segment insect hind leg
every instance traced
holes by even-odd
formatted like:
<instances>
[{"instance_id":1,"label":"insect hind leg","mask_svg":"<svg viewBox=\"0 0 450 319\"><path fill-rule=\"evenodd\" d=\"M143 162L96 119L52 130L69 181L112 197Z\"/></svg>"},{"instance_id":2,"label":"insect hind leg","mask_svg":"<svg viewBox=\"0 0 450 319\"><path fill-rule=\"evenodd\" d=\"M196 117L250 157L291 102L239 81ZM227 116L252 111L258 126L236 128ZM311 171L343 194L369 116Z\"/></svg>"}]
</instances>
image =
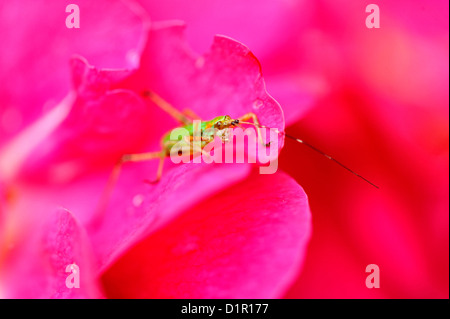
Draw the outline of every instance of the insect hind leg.
<instances>
[{"instance_id":1,"label":"insect hind leg","mask_svg":"<svg viewBox=\"0 0 450 319\"><path fill-rule=\"evenodd\" d=\"M142 92L142 96L149 99L161 109L165 112L167 113L177 121L185 125L187 125L192 124L192 120L190 119L188 114L191 112L187 110L184 111L186 112L181 112L160 96L154 92L150 90L146 90Z\"/></svg>"},{"instance_id":2,"label":"insect hind leg","mask_svg":"<svg viewBox=\"0 0 450 319\"><path fill-rule=\"evenodd\" d=\"M99 220L104 213L120 174L122 166L125 162L135 162L151 160L159 158L160 162L158 169L157 176L157 181L159 180L162 174L162 167L164 160L166 154L164 149L158 152L141 153L135 154L126 154L121 157L116 163L109 177L106 185L102 193L96 209L96 220Z\"/></svg>"}]
</instances>

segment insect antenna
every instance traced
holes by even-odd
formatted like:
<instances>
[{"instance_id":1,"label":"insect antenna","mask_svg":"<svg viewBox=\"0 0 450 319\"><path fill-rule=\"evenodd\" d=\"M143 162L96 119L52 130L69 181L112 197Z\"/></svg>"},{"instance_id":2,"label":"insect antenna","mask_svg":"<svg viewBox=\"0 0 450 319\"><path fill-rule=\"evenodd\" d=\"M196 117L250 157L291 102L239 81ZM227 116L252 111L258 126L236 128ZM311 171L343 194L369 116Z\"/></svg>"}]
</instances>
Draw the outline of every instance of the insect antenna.
<instances>
[{"instance_id":1,"label":"insect antenna","mask_svg":"<svg viewBox=\"0 0 450 319\"><path fill-rule=\"evenodd\" d=\"M320 150L314 146L306 142L301 139L291 136L283 132L278 129L256 124L251 122L247 122L241 121L238 123L252 125L256 127L264 128L274 130L279 134L283 134L284 136L289 138L308 147L313 150L332 161L339 165L351 173L378 189L379 189L379 187L351 169L324 152Z\"/></svg>"}]
</instances>

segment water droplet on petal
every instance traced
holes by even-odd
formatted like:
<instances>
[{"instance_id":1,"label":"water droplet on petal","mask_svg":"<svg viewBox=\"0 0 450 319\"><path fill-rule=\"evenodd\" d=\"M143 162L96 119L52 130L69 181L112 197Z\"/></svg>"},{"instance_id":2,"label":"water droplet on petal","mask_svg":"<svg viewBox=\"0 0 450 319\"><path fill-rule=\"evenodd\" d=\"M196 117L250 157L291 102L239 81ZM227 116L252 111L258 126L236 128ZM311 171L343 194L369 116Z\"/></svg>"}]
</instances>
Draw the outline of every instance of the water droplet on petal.
<instances>
[{"instance_id":1,"label":"water droplet on petal","mask_svg":"<svg viewBox=\"0 0 450 319\"><path fill-rule=\"evenodd\" d=\"M200 69L201 68L204 66L205 62L205 58L202 56L198 58L197 59L195 62L195 66Z\"/></svg>"},{"instance_id":2,"label":"water droplet on petal","mask_svg":"<svg viewBox=\"0 0 450 319\"><path fill-rule=\"evenodd\" d=\"M140 60L140 56L138 52L137 51L132 49L133 50L128 50L128 52L126 54L126 58L130 64L131 63L133 65L138 65Z\"/></svg>"},{"instance_id":3,"label":"water droplet on petal","mask_svg":"<svg viewBox=\"0 0 450 319\"><path fill-rule=\"evenodd\" d=\"M132 202L135 207L139 207L143 202L144 199L143 196L144 195L138 194L133 197Z\"/></svg>"},{"instance_id":4,"label":"water droplet on petal","mask_svg":"<svg viewBox=\"0 0 450 319\"><path fill-rule=\"evenodd\" d=\"M253 109L257 110L258 109L263 105L263 101L259 99L256 99L253 103Z\"/></svg>"}]
</instances>

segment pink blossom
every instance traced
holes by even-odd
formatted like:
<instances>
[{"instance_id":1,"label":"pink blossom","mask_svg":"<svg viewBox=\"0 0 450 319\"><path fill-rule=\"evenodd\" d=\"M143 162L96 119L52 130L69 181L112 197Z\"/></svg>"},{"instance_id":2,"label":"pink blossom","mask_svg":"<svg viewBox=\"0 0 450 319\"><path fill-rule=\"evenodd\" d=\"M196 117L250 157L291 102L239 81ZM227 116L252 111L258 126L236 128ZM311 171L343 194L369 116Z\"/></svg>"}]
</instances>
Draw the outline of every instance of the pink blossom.
<instances>
[{"instance_id":1,"label":"pink blossom","mask_svg":"<svg viewBox=\"0 0 450 319\"><path fill-rule=\"evenodd\" d=\"M127 5L119 1L111 3L101 2L91 3L87 1L78 1L83 20L79 29L68 29L65 25L67 14L62 4L43 0L34 1L3 3L0 13L0 33L2 44L0 63L1 75L0 99L2 103L0 109L0 142L2 143L51 109L63 99L71 88L68 59L74 54L81 54L99 68L132 68L137 66L138 61L137 56L142 48L144 37L144 27L141 16L129 9ZM101 11L103 19L97 19Z\"/></svg>"},{"instance_id":2,"label":"pink blossom","mask_svg":"<svg viewBox=\"0 0 450 319\"><path fill-rule=\"evenodd\" d=\"M62 8L33 3L27 7L28 15L36 17L55 12L42 35L32 39L32 24L20 25L19 37L6 37L8 52L3 51L5 67L0 77L11 81L0 92L3 108L0 113L5 122L15 118L14 126L3 125L0 154L1 199L0 268L1 295L8 298L21 297L42 298L119 296L124 297L281 297L301 268L310 232L309 210L305 193L291 178L281 172L274 176L255 176L248 164L196 164L174 165L167 160L163 177L158 184L148 185L141 181L155 175L157 162L125 164L104 212L98 211L97 206L114 164L123 153L159 150L160 136L176 125L174 120L143 98L141 92L150 88L181 109L188 107L205 119L226 114L236 117L251 111L256 113L264 125L284 130L284 115L278 103L266 91L259 61L246 46L225 36L217 36L206 54L200 55L191 50L184 37L184 25L179 22L161 22L150 25L146 13L133 3L79 3L83 16L80 30L68 30L56 20L64 16ZM151 263L158 280L130 288L113 269L131 267L126 260L136 263L134 253L149 242L155 250L141 255L139 272L145 278L146 263ZM66 286L66 266L72 263L80 266L80 291ZM20 9L14 4L7 4L3 11L5 28L10 27ZM175 249L160 251L156 246L160 240ZM162 263L153 264L152 253L157 253ZM230 283L229 277L241 275L241 280ZM181 255L185 255L185 264L178 264ZM194 259L189 251L196 245ZM199 261L206 264L201 269L196 267ZM192 243L192 236L198 237L200 241Z\"/></svg>"}]
</instances>

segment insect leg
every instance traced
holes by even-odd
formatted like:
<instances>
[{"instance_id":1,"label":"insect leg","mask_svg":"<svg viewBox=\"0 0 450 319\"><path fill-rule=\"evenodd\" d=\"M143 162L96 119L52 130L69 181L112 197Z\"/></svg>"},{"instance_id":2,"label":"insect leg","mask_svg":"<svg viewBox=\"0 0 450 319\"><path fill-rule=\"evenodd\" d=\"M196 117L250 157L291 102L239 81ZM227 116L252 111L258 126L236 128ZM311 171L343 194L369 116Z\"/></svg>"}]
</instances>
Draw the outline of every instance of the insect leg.
<instances>
[{"instance_id":1,"label":"insect leg","mask_svg":"<svg viewBox=\"0 0 450 319\"><path fill-rule=\"evenodd\" d=\"M149 90L146 90L141 94L145 97L149 99L164 111L174 118L176 120L181 123L185 125L188 125L192 123L192 120L182 112L178 110L165 100L154 92Z\"/></svg>"},{"instance_id":2,"label":"insect leg","mask_svg":"<svg viewBox=\"0 0 450 319\"><path fill-rule=\"evenodd\" d=\"M158 158L161 158L161 156L165 156L165 150L160 150L162 151L154 152L141 153L131 154L126 154L122 156L119 162L121 165L125 162L135 162L146 161Z\"/></svg>"},{"instance_id":3,"label":"insect leg","mask_svg":"<svg viewBox=\"0 0 450 319\"><path fill-rule=\"evenodd\" d=\"M250 112L238 118L239 121L243 121L243 122L247 121L251 119L255 125L254 125L257 131L258 137L262 145L266 146L266 147L270 146L270 141L269 143L265 143L263 140L260 125L260 123L255 113Z\"/></svg>"},{"instance_id":4,"label":"insect leg","mask_svg":"<svg viewBox=\"0 0 450 319\"><path fill-rule=\"evenodd\" d=\"M123 163L128 162L133 162L150 160L158 158L163 162L165 155L165 150L162 150L158 152L143 153L137 154L127 154L123 155L115 165L110 175L107 183L102 193L98 204L95 213L96 211L95 221L99 221L101 216L102 217L112 193L112 192L120 174ZM158 170L158 176L160 177L162 170L162 165L160 161L160 167Z\"/></svg>"},{"instance_id":5,"label":"insect leg","mask_svg":"<svg viewBox=\"0 0 450 319\"><path fill-rule=\"evenodd\" d=\"M196 114L193 110L187 108L183 110L183 114L188 117L192 120L201 120L201 117Z\"/></svg>"},{"instance_id":6,"label":"insect leg","mask_svg":"<svg viewBox=\"0 0 450 319\"><path fill-rule=\"evenodd\" d=\"M210 154L204 150L202 144L198 145L198 143L194 143L194 141L200 142L204 142L208 143L212 141L210 137L200 136L202 137L186 136L185 135L184 141L190 145L191 153L194 157L198 156L202 154L208 158L209 159L211 158Z\"/></svg>"},{"instance_id":7,"label":"insect leg","mask_svg":"<svg viewBox=\"0 0 450 319\"><path fill-rule=\"evenodd\" d=\"M195 145L192 145L192 151L194 156L197 156L201 154L210 160L211 160L211 156L210 153L206 152L201 146L199 147ZM210 141L208 137L208 139L204 139L202 136L202 141Z\"/></svg>"},{"instance_id":8,"label":"insect leg","mask_svg":"<svg viewBox=\"0 0 450 319\"><path fill-rule=\"evenodd\" d=\"M150 160L159 158L159 163L157 171L156 178L152 181L148 180L144 180L144 182L151 184L157 183L160 179L162 175L164 162L165 158L167 155L167 146L165 145L161 151L157 152L142 153L132 154L127 154L123 155L121 159L121 163L128 162L137 162Z\"/></svg>"},{"instance_id":9,"label":"insect leg","mask_svg":"<svg viewBox=\"0 0 450 319\"><path fill-rule=\"evenodd\" d=\"M164 151L159 155L159 159L160 158L158 167L156 177L153 181L147 180L145 180L143 181L149 184L153 184L158 183L162 175L164 163L166 155L165 151Z\"/></svg>"}]
</instances>

